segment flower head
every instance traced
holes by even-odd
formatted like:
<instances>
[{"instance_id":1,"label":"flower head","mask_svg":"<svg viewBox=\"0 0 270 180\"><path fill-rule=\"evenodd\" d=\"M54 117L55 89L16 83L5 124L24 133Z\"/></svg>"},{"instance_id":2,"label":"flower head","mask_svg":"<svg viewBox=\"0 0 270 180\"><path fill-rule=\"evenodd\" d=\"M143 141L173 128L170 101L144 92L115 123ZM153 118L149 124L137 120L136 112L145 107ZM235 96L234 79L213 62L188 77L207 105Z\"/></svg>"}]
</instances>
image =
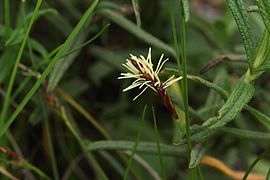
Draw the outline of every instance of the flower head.
<instances>
[{"instance_id":1,"label":"flower head","mask_svg":"<svg viewBox=\"0 0 270 180\"><path fill-rule=\"evenodd\" d=\"M174 75L164 82L163 82L159 79L158 75L161 70L163 66L168 60L168 58L164 60L162 60L164 56L164 54L162 54L159 60L155 70L154 70L152 61L151 56L151 48L149 48L149 50L147 58L145 60L145 57L141 55L138 57L131 54L130 55L130 59L127 59L127 62L122 65L130 71L126 73L121 73L121 76L117 78L120 79L129 79L127 78L135 79L133 83L129 86L123 90L124 92L132 89L136 87L143 90L133 99L133 100L137 99L141 94L149 88L153 90L159 97L164 103L167 108L171 111L175 111L173 107L169 107L173 105L172 104L170 99L165 89L171 85L175 82L183 78L181 77L175 78L175 76Z\"/></svg>"}]
</instances>

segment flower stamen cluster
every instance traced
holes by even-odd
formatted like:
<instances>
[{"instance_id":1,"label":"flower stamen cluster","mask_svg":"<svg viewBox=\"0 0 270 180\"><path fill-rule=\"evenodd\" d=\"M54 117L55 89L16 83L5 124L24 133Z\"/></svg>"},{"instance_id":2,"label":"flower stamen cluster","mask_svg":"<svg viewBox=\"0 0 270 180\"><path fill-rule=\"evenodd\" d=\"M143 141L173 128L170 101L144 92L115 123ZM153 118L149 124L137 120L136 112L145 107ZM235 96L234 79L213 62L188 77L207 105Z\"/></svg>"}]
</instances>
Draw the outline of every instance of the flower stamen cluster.
<instances>
[{"instance_id":1,"label":"flower stamen cluster","mask_svg":"<svg viewBox=\"0 0 270 180\"><path fill-rule=\"evenodd\" d=\"M123 90L125 92L134 88L138 87L143 90L132 100L135 100L149 88L153 90L159 97L163 102L164 104L170 111L176 119L177 115L170 99L165 89L174 83L183 78L181 77L175 78L175 76L174 75L164 82L163 82L159 79L158 75L164 65L168 60L168 58L163 61L162 60L164 56L164 54L162 54L158 62L157 66L155 70L153 69L153 65L151 57L151 48L149 48L149 50L147 58L145 60L145 57L141 55L140 57L135 56L131 54L130 55L130 59L127 59L127 63L122 65L130 71L126 73L121 73L121 76L117 78L120 79L130 79L128 78L135 79L135 80L132 84Z\"/></svg>"}]
</instances>

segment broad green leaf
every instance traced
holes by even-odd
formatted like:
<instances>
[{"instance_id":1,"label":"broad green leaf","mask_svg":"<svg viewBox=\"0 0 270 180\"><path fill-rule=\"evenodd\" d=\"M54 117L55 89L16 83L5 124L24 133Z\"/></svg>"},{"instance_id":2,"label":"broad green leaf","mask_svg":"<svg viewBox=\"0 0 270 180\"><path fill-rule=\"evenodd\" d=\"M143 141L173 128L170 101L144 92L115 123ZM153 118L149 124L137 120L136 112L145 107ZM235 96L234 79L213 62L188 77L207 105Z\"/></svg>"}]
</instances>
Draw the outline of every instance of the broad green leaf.
<instances>
[{"instance_id":1,"label":"broad green leaf","mask_svg":"<svg viewBox=\"0 0 270 180\"><path fill-rule=\"evenodd\" d=\"M227 0L227 3L237 24L244 46L247 56L250 70L253 72L253 63L254 59L255 45L251 31L250 23L249 23L247 14L243 6L243 4L242 0Z\"/></svg>"},{"instance_id":2,"label":"broad green leaf","mask_svg":"<svg viewBox=\"0 0 270 180\"><path fill-rule=\"evenodd\" d=\"M191 141L194 142L202 141L203 140L210 136L218 130L219 128L224 126L235 118L249 101L252 97L254 93L255 89L251 84L245 82L243 78L238 81L238 82L234 90L226 102L221 108L219 111L217 116L209 118L208 120L203 123L203 126L197 126L199 125L192 126L191 131L192 136L191 137ZM186 138L184 136L183 142L186 142Z\"/></svg>"},{"instance_id":3,"label":"broad green leaf","mask_svg":"<svg viewBox=\"0 0 270 180\"><path fill-rule=\"evenodd\" d=\"M194 146L191 152L189 166L189 168L194 168L199 165L200 162L202 157L203 157L204 154L206 149L200 144L196 144L198 145Z\"/></svg>"},{"instance_id":4,"label":"broad green leaf","mask_svg":"<svg viewBox=\"0 0 270 180\"><path fill-rule=\"evenodd\" d=\"M252 97L254 93L255 89L251 84L245 82L243 78L238 81L238 82L234 90L226 102L221 108L218 113L218 115L209 119L202 125L211 129L221 127L225 125L229 122L233 120L243 108L250 100Z\"/></svg>"},{"instance_id":5,"label":"broad green leaf","mask_svg":"<svg viewBox=\"0 0 270 180\"><path fill-rule=\"evenodd\" d=\"M214 134L217 130L217 127L216 129L212 129L197 125L193 125L190 130L191 132L191 142L195 142L194 143L202 141ZM181 142L182 143L186 143L186 138L185 135Z\"/></svg>"},{"instance_id":6,"label":"broad green leaf","mask_svg":"<svg viewBox=\"0 0 270 180\"><path fill-rule=\"evenodd\" d=\"M270 33L270 1L268 0L256 0L256 3L259 9L259 11L263 19L265 25L269 33Z\"/></svg>"},{"instance_id":7,"label":"broad green leaf","mask_svg":"<svg viewBox=\"0 0 270 180\"><path fill-rule=\"evenodd\" d=\"M117 24L138 38L153 46L161 49L165 51L170 53L171 55L175 56L175 52L173 48L167 44L163 42L149 33L140 28L134 24L134 23L127 19L125 17L118 13L108 9L100 9L102 10L98 10L97 13L109 18Z\"/></svg>"}]
</instances>

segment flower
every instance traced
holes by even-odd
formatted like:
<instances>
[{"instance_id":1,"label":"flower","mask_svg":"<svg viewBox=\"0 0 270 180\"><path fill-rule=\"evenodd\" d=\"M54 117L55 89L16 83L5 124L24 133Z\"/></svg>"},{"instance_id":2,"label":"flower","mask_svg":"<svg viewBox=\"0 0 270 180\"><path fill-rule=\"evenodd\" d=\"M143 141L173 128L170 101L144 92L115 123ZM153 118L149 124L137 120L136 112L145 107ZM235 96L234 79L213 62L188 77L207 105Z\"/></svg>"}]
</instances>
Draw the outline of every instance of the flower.
<instances>
[{"instance_id":1,"label":"flower","mask_svg":"<svg viewBox=\"0 0 270 180\"><path fill-rule=\"evenodd\" d=\"M127 59L127 62L122 65L130 71L126 73L121 73L121 76L117 78L120 79L130 79L128 78L135 79L135 80L132 84L123 90L125 92L134 88L138 87L143 90L132 100L136 100L139 96L149 88L153 90L156 94L162 100L164 104L170 111L173 115L175 117L177 117L177 115L170 99L165 89L174 83L178 81L184 77L180 77L176 78L175 77L174 75L164 82L163 82L159 79L158 75L161 70L163 66L168 60L168 58L163 61L162 60L164 56L164 54L162 54L158 62L157 66L155 70L153 69L153 65L151 57L151 48L149 48L149 50L146 60L144 56L140 55L140 57L135 56L131 54L130 55L130 59Z\"/></svg>"}]
</instances>

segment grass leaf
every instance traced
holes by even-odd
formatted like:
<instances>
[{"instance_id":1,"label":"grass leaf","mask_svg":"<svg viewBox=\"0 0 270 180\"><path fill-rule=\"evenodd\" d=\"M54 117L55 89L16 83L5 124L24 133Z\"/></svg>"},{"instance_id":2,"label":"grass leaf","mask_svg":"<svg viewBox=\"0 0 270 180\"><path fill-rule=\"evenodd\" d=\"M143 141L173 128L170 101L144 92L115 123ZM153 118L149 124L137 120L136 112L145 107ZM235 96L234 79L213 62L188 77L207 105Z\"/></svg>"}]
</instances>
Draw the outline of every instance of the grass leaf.
<instances>
[{"instance_id":1,"label":"grass leaf","mask_svg":"<svg viewBox=\"0 0 270 180\"><path fill-rule=\"evenodd\" d=\"M128 173L131 167L134 156L139 142L142 134L143 128L144 130L144 125L145 117L147 106L145 106L143 111L141 121L139 130L137 136L136 140L132 149L132 154L131 152L130 158L128 162L128 164L124 174L124 178L122 179L126 180L128 177Z\"/></svg>"},{"instance_id":2,"label":"grass leaf","mask_svg":"<svg viewBox=\"0 0 270 180\"><path fill-rule=\"evenodd\" d=\"M3 135L16 118L26 105L33 95L37 90L48 75L54 66L57 61L64 53L67 48L73 41L89 17L92 13L98 2L98 0L95 0L86 11L80 20L67 39L61 48L58 52L54 57L42 74L41 76L34 85L24 98L20 104L17 107L15 111L10 117L4 125L0 127L0 137Z\"/></svg>"},{"instance_id":3,"label":"grass leaf","mask_svg":"<svg viewBox=\"0 0 270 180\"><path fill-rule=\"evenodd\" d=\"M3 105L1 114L0 125L1 125L5 122L7 113L9 108L11 92L12 92L13 85L14 85L17 72L19 64L21 60L25 46L26 46L27 40L29 36L31 29L33 25L38 12L42 2L42 0L38 0L38 1L35 7L33 15L30 21L25 34L23 40L16 58L15 63L12 70L11 77L10 77ZM1 129L4 126L0 126ZM1 130L0 132L0 138L1 136Z\"/></svg>"},{"instance_id":4,"label":"grass leaf","mask_svg":"<svg viewBox=\"0 0 270 180\"><path fill-rule=\"evenodd\" d=\"M258 67L262 66L266 63L265 62L270 60L270 50L269 52L270 46L270 31L265 30L263 36L257 49L256 56L254 62L254 68L257 68L255 69L256 71Z\"/></svg>"},{"instance_id":5,"label":"grass leaf","mask_svg":"<svg viewBox=\"0 0 270 180\"><path fill-rule=\"evenodd\" d=\"M243 178L243 180L246 180L247 179L249 174L253 168L259 161L259 160L265 156L269 153L269 150L266 150L258 156L248 169L245 174Z\"/></svg>"},{"instance_id":6,"label":"grass leaf","mask_svg":"<svg viewBox=\"0 0 270 180\"><path fill-rule=\"evenodd\" d=\"M108 25L107 25L99 31L95 36L86 42L84 43L82 43L86 37L87 33L88 35L87 31L82 32L80 36L74 42L70 47L68 51L67 51L62 55L60 60L56 63L50 75L48 86L48 90L52 90L53 89L58 85L59 81L63 78L64 74L67 70L72 64L79 53L79 50L92 42L97 38L107 29Z\"/></svg>"},{"instance_id":7,"label":"grass leaf","mask_svg":"<svg viewBox=\"0 0 270 180\"><path fill-rule=\"evenodd\" d=\"M189 1L187 0L179 0L181 4L181 9L182 7L183 15L186 23L187 22L188 22L190 14L189 9Z\"/></svg>"},{"instance_id":8,"label":"grass leaf","mask_svg":"<svg viewBox=\"0 0 270 180\"><path fill-rule=\"evenodd\" d=\"M131 141L111 140L104 140L100 141L96 141L88 144L87 146L87 150L91 151L106 150L132 150L134 146L135 142ZM181 147L177 147L170 145L162 144L161 142L160 147L160 151L162 155L167 156L185 157L186 153L185 148ZM138 152L148 154L153 154L158 155L158 152L156 147L156 143L152 142L140 142L136 148L136 152Z\"/></svg>"},{"instance_id":9,"label":"grass leaf","mask_svg":"<svg viewBox=\"0 0 270 180\"><path fill-rule=\"evenodd\" d=\"M132 34L138 38L151 45L158 48L163 50L169 53L174 56L175 56L175 52L173 48L160 40L149 33L140 28L120 14L111 10L107 9L102 9L96 12L108 18L109 18L114 22Z\"/></svg>"},{"instance_id":10,"label":"grass leaf","mask_svg":"<svg viewBox=\"0 0 270 180\"><path fill-rule=\"evenodd\" d=\"M194 168L198 166L205 152L205 148L200 144L198 144L192 148L190 161L189 164L189 168Z\"/></svg>"},{"instance_id":11,"label":"grass leaf","mask_svg":"<svg viewBox=\"0 0 270 180\"><path fill-rule=\"evenodd\" d=\"M246 106L246 108L255 118L256 116L256 120L257 118L261 123L262 124L270 131L270 118L266 115L254 108L250 106Z\"/></svg>"},{"instance_id":12,"label":"grass leaf","mask_svg":"<svg viewBox=\"0 0 270 180\"><path fill-rule=\"evenodd\" d=\"M270 1L268 0L256 0L256 3L259 9L259 11L263 19L265 25L269 33L270 33Z\"/></svg>"},{"instance_id":13,"label":"grass leaf","mask_svg":"<svg viewBox=\"0 0 270 180\"><path fill-rule=\"evenodd\" d=\"M255 49L255 45L251 31L250 23L249 23L247 14L244 9L243 5L242 0L227 0L227 3L237 24L244 46L247 56L250 70L253 74L253 65Z\"/></svg>"},{"instance_id":14,"label":"grass leaf","mask_svg":"<svg viewBox=\"0 0 270 180\"><path fill-rule=\"evenodd\" d=\"M249 139L256 140L270 140L270 135L269 133L265 133L256 131L247 130L235 128L222 127L224 128L221 128L221 131L236 136L236 137Z\"/></svg>"},{"instance_id":15,"label":"grass leaf","mask_svg":"<svg viewBox=\"0 0 270 180\"><path fill-rule=\"evenodd\" d=\"M250 100L252 97L254 93L255 89L251 84L245 82L243 78L238 81L238 82L234 90L226 102L221 108L218 113L218 116L209 119L202 125L204 126L212 129L214 128L221 127L225 125L229 122L234 119L243 108Z\"/></svg>"},{"instance_id":16,"label":"grass leaf","mask_svg":"<svg viewBox=\"0 0 270 180\"><path fill-rule=\"evenodd\" d=\"M162 157L160 149L160 141L157 125L155 111L154 107L152 107L153 119L154 120L155 134L157 146L158 153L160 164L162 176L163 180L166 180L166 173L165 168Z\"/></svg>"}]
</instances>

